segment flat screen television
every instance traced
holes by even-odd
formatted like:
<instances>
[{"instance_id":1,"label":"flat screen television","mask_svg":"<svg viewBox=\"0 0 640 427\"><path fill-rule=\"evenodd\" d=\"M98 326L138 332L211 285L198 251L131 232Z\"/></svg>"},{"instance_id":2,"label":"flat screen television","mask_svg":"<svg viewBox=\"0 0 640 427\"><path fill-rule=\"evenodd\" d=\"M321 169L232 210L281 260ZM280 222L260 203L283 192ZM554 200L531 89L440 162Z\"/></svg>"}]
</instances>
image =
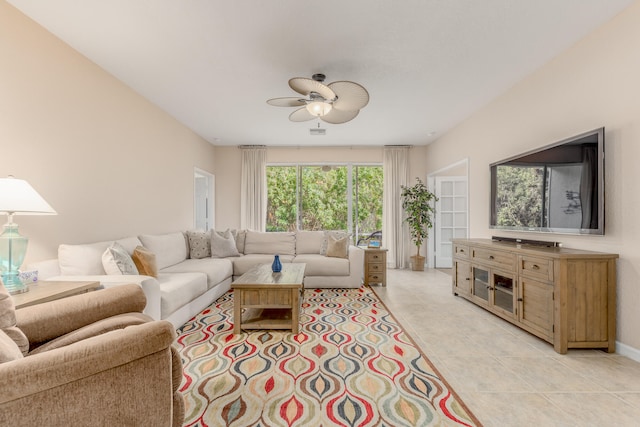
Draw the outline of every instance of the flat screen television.
<instances>
[{"instance_id":1,"label":"flat screen television","mask_svg":"<svg viewBox=\"0 0 640 427\"><path fill-rule=\"evenodd\" d=\"M491 197L490 228L504 230L577 234L604 235L604 127L602 127L490 165L491 179Z\"/></svg>"}]
</instances>

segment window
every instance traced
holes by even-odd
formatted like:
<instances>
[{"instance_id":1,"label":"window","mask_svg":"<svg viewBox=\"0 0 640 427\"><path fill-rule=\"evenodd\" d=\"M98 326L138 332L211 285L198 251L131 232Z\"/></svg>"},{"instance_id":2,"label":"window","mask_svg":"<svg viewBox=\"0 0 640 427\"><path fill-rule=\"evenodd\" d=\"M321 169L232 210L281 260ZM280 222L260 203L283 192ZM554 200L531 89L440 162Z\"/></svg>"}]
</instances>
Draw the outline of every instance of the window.
<instances>
[{"instance_id":1,"label":"window","mask_svg":"<svg viewBox=\"0 0 640 427\"><path fill-rule=\"evenodd\" d=\"M268 203L267 208L267 231L319 230L347 230L353 235L354 243L381 229L382 221L382 165L358 165L348 164L346 165L299 165L267 166Z\"/></svg>"}]
</instances>

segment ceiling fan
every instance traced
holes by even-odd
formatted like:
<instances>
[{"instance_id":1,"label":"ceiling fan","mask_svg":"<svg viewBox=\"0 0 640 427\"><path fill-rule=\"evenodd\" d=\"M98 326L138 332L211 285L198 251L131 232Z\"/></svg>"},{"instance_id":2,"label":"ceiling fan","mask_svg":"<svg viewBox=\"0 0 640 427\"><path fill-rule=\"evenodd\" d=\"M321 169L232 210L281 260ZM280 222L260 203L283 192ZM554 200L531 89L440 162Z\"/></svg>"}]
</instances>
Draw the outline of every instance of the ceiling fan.
<instances>
[{"instance_id":1,"label":"ceiling fan","mask_svg":"<svg viewBox=\"0 0 640 427\"><path fill-rule=\"evenodd\" d=\"M301 122L318 118L328 123L337 124L348 122L357 116L360 110L369 103L369 94L363 86L351 81L337 81L327 85L323 84L326 77L324 74L314 74L311 79L298 77L289 80L289 86L295 91L308 98L290 97L275 98L267 100L268 105L283 107L301 107L290 114L289 119L294 122Z\"/></svg>"}]
</instances>

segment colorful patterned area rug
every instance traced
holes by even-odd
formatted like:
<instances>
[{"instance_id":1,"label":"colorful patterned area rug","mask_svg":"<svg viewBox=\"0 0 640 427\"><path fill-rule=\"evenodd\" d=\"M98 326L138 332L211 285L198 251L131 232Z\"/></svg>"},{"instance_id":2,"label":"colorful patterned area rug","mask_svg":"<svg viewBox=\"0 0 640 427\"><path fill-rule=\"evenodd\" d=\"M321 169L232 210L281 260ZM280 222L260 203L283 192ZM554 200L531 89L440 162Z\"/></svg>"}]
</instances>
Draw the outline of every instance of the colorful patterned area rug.
<instances>
[{"instance_id":1,"label":"colorful patterned area rug","mask_svg":"<svg viewBox=\"0 0 640 427\"><path fill-rule=\"evenodd\" d=\"M181 388L186 404L185 426L361 426L479 426L479 422L465 406L370 288L357 289L329 289L305 290L300 321L300 333L295 335L288 331L251 331L233 335L233 291L226 293L212 305L178 330L177 344L184 364L184 376Z\"/></svg>"}]
</instances>

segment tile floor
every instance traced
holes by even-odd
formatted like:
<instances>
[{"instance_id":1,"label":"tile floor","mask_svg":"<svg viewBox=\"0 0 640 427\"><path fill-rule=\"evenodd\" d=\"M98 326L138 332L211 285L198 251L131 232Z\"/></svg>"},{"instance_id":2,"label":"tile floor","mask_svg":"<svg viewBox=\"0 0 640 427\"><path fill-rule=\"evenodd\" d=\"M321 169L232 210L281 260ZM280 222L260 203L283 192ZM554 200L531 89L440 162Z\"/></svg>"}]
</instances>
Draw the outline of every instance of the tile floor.
<instances>
[{"instance_id":1,"label":"tile floor","mask_svg":"<svg viewBox=\"0 0 640 427\"><path fill-rule=\"evenodd\" d=\"M459 297L454 297L451 292L451 276L441 271L428 269L424 272L413 272L409 270L388 270L387 287L373 285L375 291L473 413L486 427L533 426L640 426L640 364L626 357L597 350L571 350L565 355L556 354L551 345Z\"/></svg>"}]
</instances>

